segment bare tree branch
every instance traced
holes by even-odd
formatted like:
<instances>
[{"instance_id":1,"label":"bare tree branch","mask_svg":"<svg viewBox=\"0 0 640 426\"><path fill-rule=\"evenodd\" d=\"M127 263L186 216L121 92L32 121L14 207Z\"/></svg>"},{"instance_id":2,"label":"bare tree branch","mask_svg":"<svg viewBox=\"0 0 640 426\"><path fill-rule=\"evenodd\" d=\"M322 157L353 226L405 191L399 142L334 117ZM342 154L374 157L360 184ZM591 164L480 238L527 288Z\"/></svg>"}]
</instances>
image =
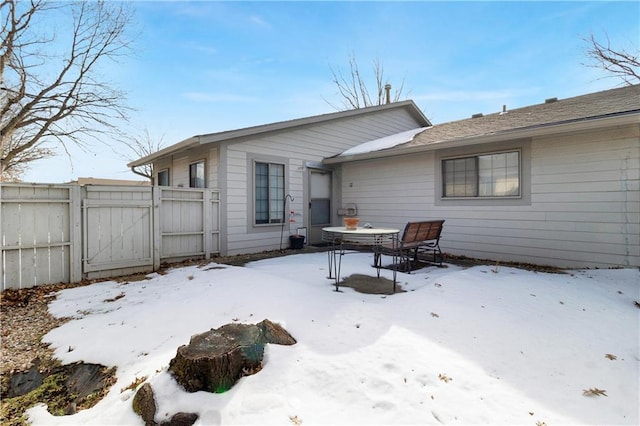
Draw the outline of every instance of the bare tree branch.
<instances>
[{"instance_id":1,"label":"bare tree branch","mask_svg":"<svg viewBox=\"0 0 640 426\"><path fill-rule=\"evenodd\" d=\"M582 39L590 46L586 52L587 57L591 60L592 63L582 64L586 66L603 70L609 74L605 77L616 77L621 79L625 85L631 85L640 83L640 51L630 52L623 49L619 50L612 48L608 36L606 36L606 44L600 43L592 33L591 35Z\"/></svg>"},{"instance_id":2,"label":"bare tree branch","mask_svg":"<svg viewBox=\"0 0 640 426\"><path fill-rule=\"evenodd\" d=\"M107 82L99 73L100 67L107 61L116 61L120 56L129 52L129 43L126 31L132 20L132 14L126 4L102 2L49 3L44 0L21 2L14 0L3 0L0 4L0 41L0 171L2 176L19 165L23 172L31 162L55 155L54 145L66 149L66 144L71 143L85 149L90 145L90 141L119 136L122 122L128 119L129 108L124 105L125 94ZM71 19L69 44L65 52L60 52L55 35L46 35L40 20L53 13L62 13Z\"/></svg>"},{"instance_id":3,"label":"bare tree branch","mask_svg":"<svg viewBox=\"0 0 640 426\"><path fill-rule=\"evenodd\" d=\"M336 70L331 66L332 82L336 87L341 100L342 106L336 106L325 99L328 104L337 110L343 110L356 109L383 104L387 102L385 87L390 84L389 79L385 77L384 68L381 60L376 58L373 62L373 76L375 80L374 85L368 85L359 67L354 53L349 56L349 71L347 75L340 70ZM403 95L404 85L404 78L399 87L395 89L394 95L388 100L391 102L398 102ZM373 99L371 98L369 88L375 88L375 92L377 96Z\"/></svg>"},{"instance_id":4,"label":"bare tree branch","mask_svg":"<svg viewBox=\"0 0 640 426\"><path fill-rule=\"evenodd\" d=\"M145 127L141 133L130 141L128 140L123 143L127 149L127 153L121 153L121 158L129 162L145 157L162 149L165 145L164 138L164 134L157 138L152 136L148 128ZM153 185L153 164L146 164L135 168L135 173L141 176L147 177Z\"/></svg>"}]
</instances>

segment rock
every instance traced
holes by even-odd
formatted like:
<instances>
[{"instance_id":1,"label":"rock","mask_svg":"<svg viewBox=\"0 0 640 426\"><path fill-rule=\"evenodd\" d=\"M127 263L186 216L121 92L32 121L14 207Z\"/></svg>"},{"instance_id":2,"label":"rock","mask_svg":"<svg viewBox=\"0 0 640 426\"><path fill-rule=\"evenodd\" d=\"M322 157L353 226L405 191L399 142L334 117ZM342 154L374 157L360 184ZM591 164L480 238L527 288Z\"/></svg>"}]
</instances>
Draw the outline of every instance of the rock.
<instances>
[{"instance_id":1,"label":"rock","mask_svg":"<svg viewBox=\"0 0 640 426\"><path fill-rule=\"evenodd\" d=\"M134 397L132 404L133 411L141 416L147 426L155 425L154 417L157 409L154 396L154 393L149 383L145 383L139 388Z\"/></svg>"},{"instance_id":2,"label":"rock","mask_svg":"<svg viewBox=\"0 0 640 426\"><path fill-rule=\"evenodd\" d=\"M9 380L8 390L7 391L3 398L11 398L24 395L41 386L43 382L44 376L39 370L39 362L37 361L25 372L19 372L12 375Z\"/></svg>"},{"instance_id":3,"label":"rock","mask_svg":"<svg viewBox=\"0 0 640 426\"><path fill-rule=\"evenodd\" d=\"M295 339L280 326L266 319L257 325L249 324L228 324L201 334L192 336L188 345L184 345L178 348L176 356L170 361L169 370L180 385L188 392L204 391L218 393L224 392L231 388L242 376L254 374L262 368L262 362L264 351L264 344L269 343L291 345L296 343Z\"/></svg>"},{"instance_id":4,"label":"rock","mask_svg":"<svg viewBox=\"0 0 640 426\"><path fill-rule=\"evenodd\" d=\"M267 319L266 319L257 324L257 325L261 330L264 337L267 343L283 345L295 345L296 341L280 324L274 323Z\"/></svg>"},{"instance_id":5,"label":"rock","mask_svg":"<svg viewBox=\"0 0 640 426\"><path fill-rule=\"evenodd\" d=\"M115 373L115 369L110 369L102 365L82 362L76 362L65 367L68 375L65 384L69 394L76 395L75 403L79 402L83 399L93 394L101 394L105 388L109 386Z\"/></svg>"},{"instance_id":6,"label":"rock","mask_svg":"<svg viewBox=\"0 0 640 426\"><path fill-rule=\"evenodd\" d=\"M160 423L160 426L190 426L194 424L198 418L198 414L194 413L188 413L180 412L173 415L169 421L164 422Z\"/></svg>"},{"instance_id":7,"label":"rock","mask_svg":"<svg viewBox=\"0 0 640 426\"><path fill-rule=\"evenodd\" d=\"M54 415L72 415L81 410L90 408L100 401L107 392L109 388L115 381L115 368L109 368L102 365L79 362L58 366L40 371L37 359L28 371L14 374L7 381L7 390L3 392L2 398L13 398L33 392L30 398L46 404L49 412Z\"/></svg>"}]
</instances>

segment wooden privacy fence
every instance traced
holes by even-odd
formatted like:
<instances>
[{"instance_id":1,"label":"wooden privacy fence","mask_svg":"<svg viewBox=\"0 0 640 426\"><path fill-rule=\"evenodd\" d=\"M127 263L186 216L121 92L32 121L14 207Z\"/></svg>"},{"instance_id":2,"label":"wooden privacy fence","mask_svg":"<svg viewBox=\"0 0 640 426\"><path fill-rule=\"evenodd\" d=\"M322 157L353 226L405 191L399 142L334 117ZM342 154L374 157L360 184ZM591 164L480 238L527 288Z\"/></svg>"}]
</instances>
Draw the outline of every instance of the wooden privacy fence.
<instances>
[{"instance_id":1,"label":"wooden privacy fence","mask_svg":"<svg viewBox=\"0 0 640 426\"><path fill-rule=\"evenodd\" d=\"M198 257L207 258L220 251L220 230L219 191L214 189L195 189L137 186L93 186L32 184L1 184L0 189L0 278L3 289L16 289L61 282L75 282L85 279L104 278L157 270L162 262L169 262Z\"/></svg>"}]
</instances>

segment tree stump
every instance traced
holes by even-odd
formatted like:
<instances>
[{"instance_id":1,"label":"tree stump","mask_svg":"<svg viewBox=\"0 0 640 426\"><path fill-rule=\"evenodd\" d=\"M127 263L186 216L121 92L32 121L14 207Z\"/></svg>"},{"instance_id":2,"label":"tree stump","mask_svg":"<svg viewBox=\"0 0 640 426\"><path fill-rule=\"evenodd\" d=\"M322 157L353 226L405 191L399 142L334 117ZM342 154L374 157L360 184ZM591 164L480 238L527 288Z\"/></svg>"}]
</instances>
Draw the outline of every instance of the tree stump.
<instances>
[{"instance_id":1,"label":"tree stump","mask_svg":"<svg viewBox=\"0 0 640 426\"><path fill-rule=\"evenodd\" d=\"M275 340L284 344L292 344L296 341L281 326L265 320L257 325L249 324L228 324L201 334L192 336L188 345L184 345L178 348L176 356L169 364L169 370L173 375L178 383L188 392L205 391L216 393L224 392L231 388L242 376L253 374L261 369L265 344ZM288 336L290 338L273 339L276 335Z\"/></svg>"}]
</instances>

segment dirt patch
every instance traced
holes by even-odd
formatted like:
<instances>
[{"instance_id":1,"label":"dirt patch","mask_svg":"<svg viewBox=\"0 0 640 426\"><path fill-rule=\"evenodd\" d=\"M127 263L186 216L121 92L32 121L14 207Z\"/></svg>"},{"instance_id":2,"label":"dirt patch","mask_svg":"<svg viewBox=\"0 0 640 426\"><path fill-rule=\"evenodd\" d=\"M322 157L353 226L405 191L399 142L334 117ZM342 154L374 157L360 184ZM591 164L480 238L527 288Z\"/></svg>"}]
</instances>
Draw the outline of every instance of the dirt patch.
<instances>
[{"instance_id":1,"label":"dirt patch","mask_svg":"<svg viewBox=\"0 0 640 426\"><path fill-rule=\"evenodd\" d=\"M322 252L327 250L327 247L305 246L301 249L291 249L268 251L258 253L229 256L224 256L214 257L211 261L222 264L225 264L235 266L243 266L250 262L255 261L292 255L298 254Z\"/></svg>"},{"instance_id":2,"label":"dirt patch","mask_svg":"<svg viewBox=\"0 0 640 426\"><path fill-rule=\"evenodd\" d=\"M494 260L470 258L465 256L456 256L447 254L445 258L445 262L462 267L470 267L484 265L488 265L510 267L526 270L537 272L554 273L563 274L567 272L562 268L546 265L540 265L522 262L502 262Z\"/></svg>"},{"instance_id":3,"label":"dirt patch","mask_svg":"<svg viewBox=\"0 0 640 426\"><path fill-rule=\"evenodd\" d=\"M394 291L394 286L393 281L383 277L375 277L359 274L353 274L340 282L338 286L351 288L360 293L382 295L393 295L393 294L406 292L401 286L400 284L396 283L395 292Z\"/></svg>"}]
</instances>

